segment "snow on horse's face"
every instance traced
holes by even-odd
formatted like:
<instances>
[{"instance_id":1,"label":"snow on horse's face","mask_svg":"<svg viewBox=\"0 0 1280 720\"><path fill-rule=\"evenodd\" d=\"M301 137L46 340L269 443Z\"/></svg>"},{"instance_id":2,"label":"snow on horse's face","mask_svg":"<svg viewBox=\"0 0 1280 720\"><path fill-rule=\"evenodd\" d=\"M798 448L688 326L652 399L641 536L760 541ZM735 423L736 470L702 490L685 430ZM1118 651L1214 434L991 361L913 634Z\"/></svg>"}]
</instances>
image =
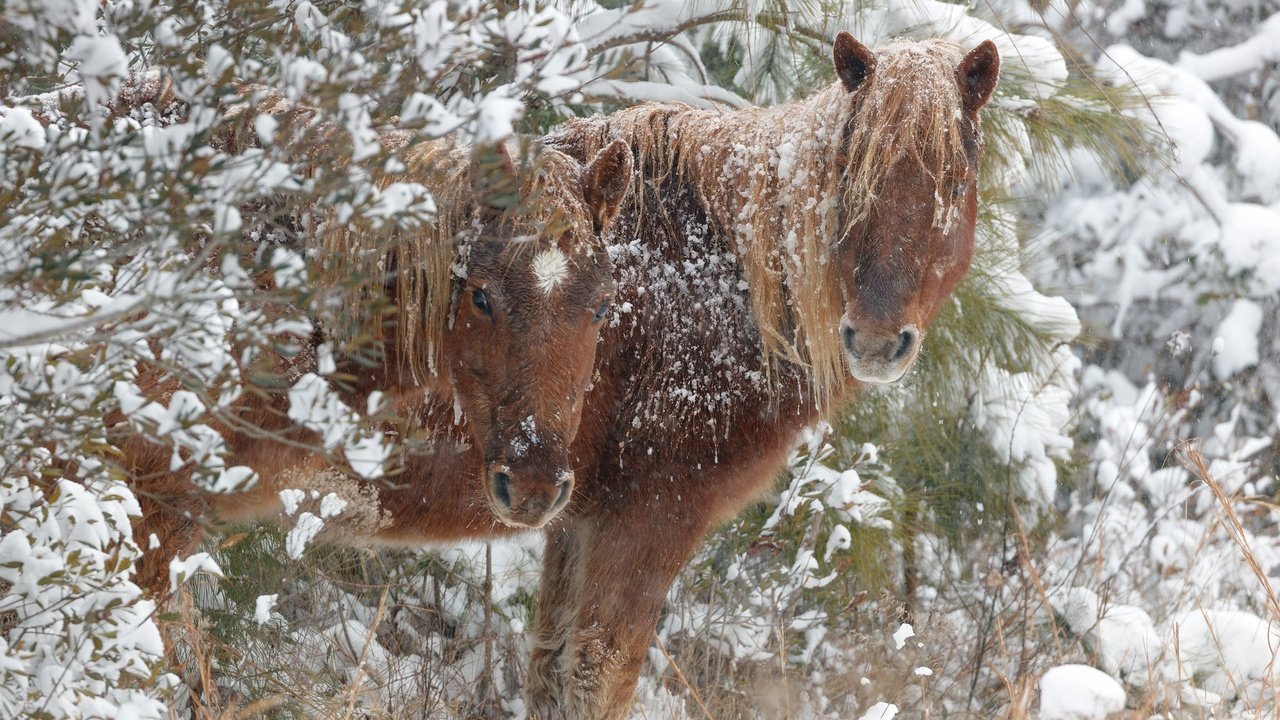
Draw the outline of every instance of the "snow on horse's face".
<instances>
[{"instance_id":1,"label":"snow on horse's face","mask_svg":"<svg viewBox=\"0 0 1280 720\"><path fill-rule=\"evenodd\" d=\"M848 196L847 203L858 205L836 252L847 304L839 327L851 373L860 382L887 383L900 379L918 357L923 333L966 272L974 251L978 170L983 150L978 113L991 97L1000 74L997 48L988 40L964 56L953 46L941 42L895 43L874 53L843 32L833 48L837 75L861 107L856 111L847 144L849 154L861 156L850 163L851 174L868 173L852 186L858 197Z\"/></svg>"},{"instance_id":2,"label":"snow on horse's face","mask_svg":"<svg viewBox=\"0 0 1280 720\"><path fill-rule=\"evenodd\" d=\"M559 152L547 150L523 173L525 190L516 209L490 213L479 236L465 250L466 280L458 289L445 346L458 403L484 456L483 493L495 515L507 525L536 528L548 522L567 503L575 481L569 451L581 419L584 394L591 381L598 337L614 295L612 267L600 235L615 215L628 190L632 171L631 149L617 141L603 149L586 167ZM506 221L528 231L515 237Z\"/></svg>"}]
</instances>

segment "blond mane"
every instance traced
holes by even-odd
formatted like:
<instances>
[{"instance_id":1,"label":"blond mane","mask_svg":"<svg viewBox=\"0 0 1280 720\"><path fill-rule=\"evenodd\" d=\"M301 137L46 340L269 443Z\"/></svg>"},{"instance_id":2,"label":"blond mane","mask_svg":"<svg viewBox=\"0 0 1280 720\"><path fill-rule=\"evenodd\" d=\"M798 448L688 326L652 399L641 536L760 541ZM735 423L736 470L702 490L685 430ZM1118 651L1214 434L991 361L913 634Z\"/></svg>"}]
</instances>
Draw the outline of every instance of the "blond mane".
<instances>
[{"instance_id":1,"label":"blond mane","mask_svg":"<svg viewBox=\"0 0 1280 720\"><path fill-rule=\"evenodd\" d=\"M825 409L851 385L838 330L844 300L832 253L836 243L868 216L902 160L913 160L936 185L935 227L944 227L955 213L949 189L966 164L961 127L961 99L954 73L963 56L959 47L943 41L897 42L876 50L876 71L852 93L837 83L806 100L772 108L755 108L726 114L669 105L646 105L611 115L608 129L629 140L637 151L639 166L663 175L673 173L691 184L712 221L735 245L750 291L768 368L781 360L806 368L812 383L813 401ZM644 198L643 187L635 187L633 197ZM651 175L638 182L655 182Z\"/></svg>"}]
</instances>

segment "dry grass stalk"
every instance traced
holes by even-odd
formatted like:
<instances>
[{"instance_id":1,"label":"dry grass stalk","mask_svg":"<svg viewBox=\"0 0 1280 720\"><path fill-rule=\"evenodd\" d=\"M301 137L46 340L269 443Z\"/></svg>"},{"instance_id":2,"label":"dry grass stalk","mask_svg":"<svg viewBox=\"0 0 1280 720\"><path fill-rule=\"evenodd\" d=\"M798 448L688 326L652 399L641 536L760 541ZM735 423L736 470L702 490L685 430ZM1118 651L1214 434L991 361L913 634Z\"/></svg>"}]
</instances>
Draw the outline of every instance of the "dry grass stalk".
<instances>
[{"instance_id":1,"label":"dry grass stalk","mask_svg":"<svg viewBox=\"0 0 1280 720\"><path fill-rule=\"evenodd\" d=\"M1247 539L1243 525L1233 505L1231 498L1227 497L1221 486L1211 474L1197 443L1189 441L1179 444L1175 450L1178 458L1212 493L1222 509L1228 532L1266 595L1266 604L1273 622L1280 622L1280 603L1267 575L1260 565Z\"/></svg>"},{"instance_id":2,"label":"dry grass stalk","mask_svg":"<svg viewBox=\"0 0 1280 720\"><path fill-rule=\"evenodd\" d=\"M369 649L375 641L377 629L381 623L385 614L387 596L390 588L386 586L381 592L377 609L373 621L369 627L355 666L354 678L346 690L347 699L345 717L350 718L355 716L357 698L367 676L364 669Z\"/></svg>"},{"instance_id":3,"label":"dry grass stalk","mask_svg":"<svg viewBox=\"0 0 1280 720\"><path fill-rule=\"evenodd\" d=\"M675 673L680 682L686 687L695 703L708 720L715 720L715 718L711 715L697 690L689 681L677 662L669 654L660 636L656 632L654 636L658 648Z\"/></svg>"}]
</instances>

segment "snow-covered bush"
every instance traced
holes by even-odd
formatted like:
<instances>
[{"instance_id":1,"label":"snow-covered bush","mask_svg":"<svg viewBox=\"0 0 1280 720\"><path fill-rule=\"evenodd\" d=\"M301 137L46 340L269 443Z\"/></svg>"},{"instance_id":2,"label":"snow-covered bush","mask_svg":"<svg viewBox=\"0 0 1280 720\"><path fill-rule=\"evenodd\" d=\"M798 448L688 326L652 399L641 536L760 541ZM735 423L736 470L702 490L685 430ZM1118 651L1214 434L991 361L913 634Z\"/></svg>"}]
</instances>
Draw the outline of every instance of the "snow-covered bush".
<instances>
[{"instance_id":1,"label":"snow-covered bush","mask_svg":"<svg viewBox=\"0 0 1280 720\"><path fill-rule=\"evenodd\" d=\"M190 467L196 482L216 493L240 489L255 481L247 468L226 466L224 438L215 429L249 377L299 349L328 304L315 262L295 238L323 221L305 208L324 207L340 222L417 224L430 218L431 204L420 186L380 181L400 172L379 144L379 131L400 127L423 139L453 135L465 141L490 142L509 136L531 102L554 108L565 104L593 74L570 17L554 8L478 2L285 1L252 6L220 0L7 2L0 13L0 208L0 641L0 713L6 717L160 717L176 678L166 673L154 609L131 579L139 554L130 529L139 504L116 464L108 429L121 423L173 454L172 468ZM378 455L340 402L327 402L313 375L303 375L291 396L329 448ZM275 92L313 108L313 123L286 133L267 117L240 129L235 105L240 86ZM142 376L150 371L176 380L178 389L159 398L145 391ZM335 128L325 138L327 172L310 171L317 128ZM174 568L174 581L215 564L201 555ZM250 133L249 150L227 153L235 134Z\"/></svg>"},{"instance_id":2,"label":"snow-covered bush","mask_svg":"<svg viewBox=\"0 0 1280 720\"><path fill-rule=\"evenodd\" d=\"M1111 87L1136 88L1147 100L1126 114L1153 134L1154 151L1132 159L1123 177L1104 176L1096 170L1106 158L1096 152L1073 151L1060 177L1050 181L1054 201L1042 204L1041 228L1065 257L1057 267L1043 266L1039 278L1061 288L1083 318L1093 341L1084 351L1081 391L1074 401L1081 426L1078 481L1063 506L1069 520L1041 566L1044 584L1057 594L1052 604L1101 667L1132 686L1136 702L1173 712L1213 712L1232 717L1267 717L1274 709L1276 642L1268 628L1280 620L1274 600L1277 565L1275 496L1280 418L1276 321L1280 298L1274 265L1280 246L1280 123L1274 49L1280 41L1275 3L1096 3L1045 13L1045 19L1097 62L1101 79Z\"/></svg>"}]
</instances>

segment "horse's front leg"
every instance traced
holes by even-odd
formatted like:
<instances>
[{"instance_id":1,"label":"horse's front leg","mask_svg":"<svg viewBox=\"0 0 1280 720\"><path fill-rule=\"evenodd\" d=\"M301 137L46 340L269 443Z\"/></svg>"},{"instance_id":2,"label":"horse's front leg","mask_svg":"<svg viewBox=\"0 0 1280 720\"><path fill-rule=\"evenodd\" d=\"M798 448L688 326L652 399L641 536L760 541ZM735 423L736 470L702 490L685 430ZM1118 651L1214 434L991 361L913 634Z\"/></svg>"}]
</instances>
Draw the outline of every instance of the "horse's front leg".
<instances>
[{"instance_id":1,"label":"horse's front leg","mask_svg":"<svg viewBox=\"0 0 1280 720\"><path fill-rule=\"evenodd\" d=\"M665 502L660 498L652 497L629 507L591 519L590 532L582 536L578 608L573 649L573 665L566 711L561 717L577 720L622 720L631 708L634 690L668 590L707 528L708 518L704 508Z\"/></svg>"},{"instance_id":2,"label":"horse's front leg","mask_svg":"<svg viewBox=\"0 0 1280 720\"><path fill-rule=\"evenodd\" d=\"M170 588L169 575L171 561L177 558L186 558L197 550L205 534L204 522L207 506L204 496L187 481L188 475L183 471L169 483L152 483L134 489L143 516L133 523L134 538L142 553L138 560L134 580L148 595L157 600L167 597Z\"/></svg>"},{"instance_id":3,"label":"horse's front leg","mask_svg":"<svg viewBox=\"0 0 1280 720\"><path fill-rule=\"evenodd\" d=\"M574 524L547 529L544 559L525 691L529 709L529 717L533 720L547 720L566 717L569 681L572 675L573 636L580 592L581 527Z\"/></svg>"}]
</instances>

